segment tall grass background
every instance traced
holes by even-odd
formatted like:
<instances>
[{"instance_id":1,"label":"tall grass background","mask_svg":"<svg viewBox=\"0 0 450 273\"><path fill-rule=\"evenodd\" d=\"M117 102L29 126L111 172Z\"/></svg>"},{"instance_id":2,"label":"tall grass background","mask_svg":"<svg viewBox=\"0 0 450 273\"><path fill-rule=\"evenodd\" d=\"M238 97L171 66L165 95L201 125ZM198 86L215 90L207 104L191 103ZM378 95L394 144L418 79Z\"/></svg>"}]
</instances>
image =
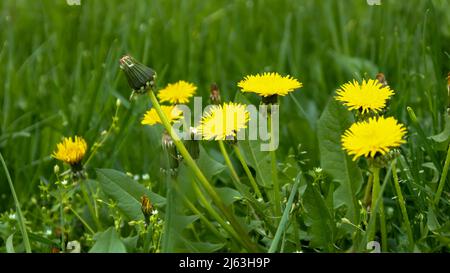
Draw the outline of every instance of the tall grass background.
<instances>
[{"instance_id":1,"label":"tall grass background","mask_svg":"<svg viewBox=\"0 0 450 273\"><path fill-rule=\"evenodd\" d=\"M353 1L223 0L208 1L198 0L123 1L115 0L81 1L81 6L68 6L65 1L45 0L30 1L18 0L3 0L0 4L0 147L12 176L21 203L27 208L31 197L38 193L37 184L52 177L54 161L50 156L61 136L83 135L91 145L109 125L114 112L116 99L120 99L124 106L120 111L119 131L112 135L91 163L92 167L114 168L137 174L149 173L152 180L159 171L159 134L151 133L162 129L140 126L141 115L150 105L148 100L128 101L130 90L119 69L118 60L123 54L129 54L158 71L158 87L180 79L197 83L199 94L207 104L210 83L217 82L225 100L233 99L238 89L236 84L244 75L266 71L274 71L294 76L303 82L304 87L293 94L294 99L284 98L281 102L279 158L285 157L289 149L301 144L306 153L305 168L319 166L319 151L316 130L316 123L324 107L339 85L354 78L374 77L377 72L383 72L396 93L389 110L405 124L410 124L405 106L412 106L427 136L437 133L443 129L442 114L447 104L445 77L450 68L450 4L446 1L382 1L382 6L370 6L363 0ZM420 140L412 133L407 149L413 151L418 176L425 160ZM4 173L0 171L0 212L12 208L13 203ZM437 151L442 159L445 152ZM258 98L250 96L256 104Z\"/></svg>"}]
</instances>

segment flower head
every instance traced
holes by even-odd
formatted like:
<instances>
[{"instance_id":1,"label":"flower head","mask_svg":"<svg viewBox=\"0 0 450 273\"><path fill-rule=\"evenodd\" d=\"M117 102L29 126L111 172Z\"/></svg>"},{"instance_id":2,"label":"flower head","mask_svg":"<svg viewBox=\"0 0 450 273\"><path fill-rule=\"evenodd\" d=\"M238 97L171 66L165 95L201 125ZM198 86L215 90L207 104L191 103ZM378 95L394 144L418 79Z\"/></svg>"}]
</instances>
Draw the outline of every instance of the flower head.
<instances>
[{"instance_id":1,"label":"flower head","mask_svg":"<svg viewBox=\"0 0 450 273\"><path fill-rule=\"evenodd\" d=\"M124 72L130 87L132 88L134 92L141 93L145 93L149 88L153 88L155 82L156 76L156 72L150 68L136 61L135 59L128 55L124 55L120 60L120 67Z\"/></svg>"},{"instance_id":2,"label":"flower head","mask_svg":"<svg viewBox=\"0 0 450 273\"><path fill-rule=\"evenodd\" d=\"M57 150L51 155L55 158L68 164L72 166L80 163L83 158L85 154L87 149L87 145L85 141L82 137L75 136L72 141L72 137L64 138L61 142L57 144Z\"/></svg>"},{"instance_id":3,"label":"flower head","mask_svg":"<svg viewBox=\"0 0 450 273\"><path fill-rule=\"evenodd\" d=\"M284 76L284 77L277 73L271 73L266 72L261 75L260 74L247 76L237 84L242 90L242 92L253 92L258 94L263 97L267 97L275 95L285 96L290 92L302 87L302 83L296 79L289 76Z\"/></svg>"},{"instance_id":4,"label":"flower head","mask_svg":"<svg viewBox=\"0 0 450 273\"><path fill-rule=\"evenodd\" d=\"M385 86L377 80L369 79L368 81L364 80L361 84L356 81L350 82L344 84L338 89L336 99L341 102L351 110L355 109L359 110L364 114L370 111L377 112L382 110L386 105L387 100L395 93L388 87L390 86Z\"/></svg>"},{"instance_id":5,"label":"flower head","mask_svg":"<svg viewBox=\"0 0 450 273\"><path fill-rule=\"evenodd\" d=\"M346 130L342 137L342 141L343 149L346 150L349 155L353 155L353 160L355 160L362 156L373 158L378 154L385 155L390 149L398 147L403 143L405 143L404 137L406 133L405 127L401 124L399 124L395 118L391 117L386 118L381 117L379 118L371 118L367 121L358 122L353 124L350 128Z\"/></svg>"},{"instance_id":6,"label":"flower head","mask_svg":"<svg viewBox=\"0 0 450 273\"><path fill-rule=\"evenodd\" d=\"M173 104L181 104L189 102L189 98L194 95L197 88L194 84L182 80L175 83L168 84L165 88L160 90L158 94L158 98L159 98L161 102L169 102Z\"/></svg>"},{"instance_id":7,"label":"flower head","mask_svg":"<svg viewBox=\"0 0 450 273\"><path fill-rule=\"evenodd\" d=\"M222 105L216 105L212 106L208 112L203 116L200 124L197 131L201 134L204 139L225 140L229 137L235 137L238 131L244 128L247 128L247 123L249 119L249 113L246 109L246 106L241 104L231 102L229 103L225 103Z\"/></svg>"},{"instance_id":8,"label":"flower head","mask_svg":"<svg viewBox=\"0 0 450 273\"><path fill-rule=\"evenodd\" d=\"M168 119L170 123L174 122L182 118L182 111L180 110L175 106L168 106L162 105L161 108L164 113ZM154 125L158 123L162 123L162 122L154 107L146 112L141 122L141 124L148 125Z\"/></svg>"}]
</instances>

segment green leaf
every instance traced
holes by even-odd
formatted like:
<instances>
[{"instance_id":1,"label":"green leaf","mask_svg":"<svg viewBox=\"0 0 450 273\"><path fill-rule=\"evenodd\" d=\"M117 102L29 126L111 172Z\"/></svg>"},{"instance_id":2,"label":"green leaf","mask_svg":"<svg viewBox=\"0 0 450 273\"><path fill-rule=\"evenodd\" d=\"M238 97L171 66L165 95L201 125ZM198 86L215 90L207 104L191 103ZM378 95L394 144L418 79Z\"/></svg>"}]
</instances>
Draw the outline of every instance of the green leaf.
<instances>
[{"instance_id":1,"label":"green leaf","mask_svg":"<svg viewBox=\"0 0 450 273\"><path fill-rule=\"evenodd\" d=\"M96 242L93 247L89 250L89 253L126 253L126 247L113 227L110 227L105 231L96 235Z\"/></svg>"},{"instance_id":2,"label":"green leaf","mask_svg":"<svg viewBox=\"0 0 450 273\"><path fill-rule=\"evenodd\" d=\"M239 200L243 198L242 194L238 191L234 189L226 187L222 187L224 188L216 188L216 190L219 195L226 206L228 206L235 202L235 201Z\"/></svg>"},{"instance_id":3,"label":"green leaf","mask_svg":"<svg viewBox=\"0 0 450 273\"><path fill-rule=\"evenodd\" d=\"M147 195L153 204L159 207L163 206L165 203L165 198L152 192L122 172L110 169L96 169L98 180L103 191L107 196L116 201L119 208L129 219L138 220L143 220L144 217L141 211L141 206L140 199L143 195Z\"/></svg>"},{"instance_id":4,"label":"green leaf","mask_svg":"<svg viewBox=\"0 0 450 273\"><path fill-rule=\"evenodd\" d=\"M350 127L353 121L352 114L340 104L332 98L328 104L318 122L318 134L321 162L322 167L339 185L334 194L334 207L337 208L343 205L347 207L346 217L355 223L359 223L359 207L357 198L357 194L362 184L363 179L359 168L343 150L341 144L341 137L345 130Z\"/></svg>"},{"instance_id":5,"label":"green leaf","mask_svg":"<svg viewBox=\"0 0 450 273\"><path fill-rule=\"evenodd\" d=\"M213 176L217 175L226 169L225 165L213 159L206 151L201 145L200 148L200 155L198 161L197 159L197 163L200 168L208 180L210 180Z\"/></svg>"},{"instance_id":6,"label":"green leaf","mask_svg":"<svg viewBox=\"0 0 450 273\"><path fill-rule=\"evenodd\" d=\"M224 243L220 243L200 242L193 242L186 239L184 239L184 243L185 247L183 249L179 249L179 252L200 253L210 253L215 252L223 248L225 244Z\"/></svg>"},{"instance_id":7,"label":"green leaf","mask_svg":"<svg viewBox=\"0 0 450 273\"><path fill-rule=\"evenodd\" d=\"M13 238L15 233L12 233L6 240L6 252L9 253L15 253L15 251L13 243Z\"/></svg>"},{"instance_id":8,"label":"green leaf","mask_svg":"<svg viewBox=\"0 0 450 273\"><path fill-rule=\"evenodd\" d=\"M435 135L428 137L438 143L446 143L449 141L450 137L450 117L449 115L445 115L445 125L444 130L440 133L436 135Z\"/></svg>"},{"instance_id":9,"label":"green leaf","mask_svg":"<svg viewBox=\"0 0 450 273\"><path fill-rule=\"evenodd\" d=\"M308 184L308 185L303 196L303 203L305 208L306 214L309 223L309 228L308 232L311 237L311 247L325 248L330 252L333 248L334 237L335 229L335 223L330 212L327 207L324 198L312 184Z\"/></svg>"},{"instance_id":10,"label":"green leaf","mask_svg":"<svg viewBox=\"0 0 450 273\"><path fill-rule=\"evenodd\" d=\"M241 140L238 144L247 163L250 166L256 171L256 179L259 184L269 189L272 185L270 179L272 177L271 172L270 157L270 153L261 151L260 144L262 143L258 140Z\"/></svg>"}]
</instances>

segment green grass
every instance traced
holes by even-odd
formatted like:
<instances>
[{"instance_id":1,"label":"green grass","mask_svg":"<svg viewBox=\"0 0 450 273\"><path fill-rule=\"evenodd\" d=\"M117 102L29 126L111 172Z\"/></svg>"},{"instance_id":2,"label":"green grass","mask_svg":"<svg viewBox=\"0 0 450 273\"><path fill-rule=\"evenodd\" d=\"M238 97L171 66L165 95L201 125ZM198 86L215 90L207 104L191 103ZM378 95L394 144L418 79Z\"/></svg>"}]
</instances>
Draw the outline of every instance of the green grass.
<instances>
[{"instance_id":1,"label":"green grass","mask_svg":"<svg viewBox=\"0 0 450 273\"><path fill-rule=\"evenodd\" d=\"M388 223L389 251L450 251L449 184L444 186L440 204L430 209L444 165L448 142L436 143L427 138L444 130L447 103L446 76L450 68L450 4L446 1L382 1L382 6L369 6L363 1L291 1L287 0L237 1L220 0L152 1L82 1L82 6L69 6L63 1L42 0L36 1L5 0L0 2L0 147L20 201L34 251L49 252L48 244L37 242L33 234L58 242L54 229L60 225L59 208L39 185L49 185L51 196L56 178L52 168L57 162L50 156L62 136L83 135L91 146L111 124L117 98L122 102L118 125L89 164L89 178L96 179L95 168L108 168L135 174L149 174L150 180L139 180L159 195L166 196L166 182L160 172L160 138L162 127L141 126L140 119L151 103L147 96L131 103L128 99L130 90L117 62L122 55L129 54L158 72L158 87L182 79L194 82L205 104L208 100L210 83L218 82L223 100L233 100L238 91L237 82L248 74L271 71L292 75L302 81L304 87L281 100L279 163L284 168L288 162L296 165L280 173L283 197L288 198L292 184L285 181L322 164L318 133L319 119L338 86L354 78L374 77L377 72L383 72L396 95L390 102L389 114L396 117L408 127L408 142L402 147L402 156L397 161L400 183L413 230L415 248L410 250L397 200L392 177L384 189L386 217ZM325 199L317 201L337 225L330 242L314 238L327 224L308 220L311 204L304 206L302 196L308 181L300 185L300 197L296 197L293 207L294 220L284 224L278 251L361 251L366 248L354 246L361 236L349 225L340 223L340 217L347 214L333 206L333 190L339 185L329 176L317 182L321 189L309 190L307 196L319 194ZM177 251L241 251L241 246L235 242L224 244L206 228L219 225L205 211L206 219L176 218L185 235L176 240L196 241ZM6 240L18 226L7 216L16 208L4 172L0 170L0 212L4 213L0 221L0 251L6 251ZM87 187L102 221L104 231L116 221L128 222L128 218L112 207L95 201L95 196L109 204L113 201L92 181ZM232 187L229 171L219 171L224 162L217 145L205 143L209 156L214 159L216 173L205 175L218 186ZM84 225L67 210L67 228L71 239L81 241L84 252L95 244ZM92 228L96 224L78 189L65 188L70 199L65 203L78 211ZM265 231L272 230L270 237L254 231L250 234L266 252L279 225L275 222L263 225ZM259 225L253 211L241 203L232 205L233 213L247 219L249 225ZM174 211L187 217L192 214L179 199ZM120 234L123 238L136 235L131 227L125 227ZM411 107L418 119L416 123L410 119L406 106ZM16 251L22 249L20 234L15 232ZM246 173L239 167L238 171L242 180L249 185ZM257 96L245 95L250 102L259 104ZM108 210L116 212L114 220L106 216ZM232 155L235 166L240 166L236 156ZM128 251L144 251L131 248L126 244ZM181 166L180 172L190 173ZM45 236L47 229L53 232Z\"/></svg>"}]
</instances>

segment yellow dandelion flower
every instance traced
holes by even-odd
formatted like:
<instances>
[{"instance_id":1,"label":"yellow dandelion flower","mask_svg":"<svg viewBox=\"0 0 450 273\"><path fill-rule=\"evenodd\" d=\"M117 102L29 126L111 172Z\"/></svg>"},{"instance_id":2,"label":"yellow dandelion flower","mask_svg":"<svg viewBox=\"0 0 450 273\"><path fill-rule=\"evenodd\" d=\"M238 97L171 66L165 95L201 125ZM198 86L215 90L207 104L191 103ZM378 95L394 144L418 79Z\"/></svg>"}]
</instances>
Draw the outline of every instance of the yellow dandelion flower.
<instances>
[{"instance_id":1,"label":"yellow dandelion flower","mask_svg":"<svg viewBox=\"0 0 450 273\"><path fill-rule=\"evenodd\" d=\"M193 96L197 88L194 84L182 80L175 83L168 84L165 88L160 90L158 94L158 98L159 98L161 102L169 102L173 104L181 104L189 102L189 98Z\"/></svg>"},{"instance_id":2,"label":"yellow dandelion flower","mask_svg":"<svg viewBox=\"0 0 450 273\"><path fill-rule=\"evenodd\" d=\"M229 103L225 103L222 105L216 105L212 106L208 112L203 116L199 126L198 131L204 139L213 140L225 140L229 137L235 137L237 133L242 129L247 128L247 123L249 120L249 113L246 109L246 106L241 104L231 102Z\"/></svg>"},{"instance_id":3,"label":"yellow dandelion flower","mask_svg":"<svg viewBox=\"0 0 450 273\"><path fill-rule=\"evenodd\" d=\"M163 112L164 112L170 123L174 122L182 118L182 111L180 110L175 106L168 106L162 105L161 108ZM158 123L162 123L162 122L154 107L146 112L141 122L141 124L146 125L154 125Z\"/></svg>"},{"instance_id":4,"label":"yellow dandelion flower","mask_svg":"<svg viewBox=\"0 0 450 273\"><path fill-rule=\"evenodd\" d=\"M364 114L370 111L377 112L383 109L386 105L387 100L393 95L394 95L394 91L388 86L384 86L377 80L369 79L368 81L364 80L361 84L356 81L350 82L344 84L337 90L337 94L336 99L341 102L351 110L355 109L359 110Z\"/></svg>"},{"instance_id":5,"label":"yellow dandelion flower","mask_svg":"<svg viewBox=\"0 0 450 273\"><path fill-rule=\"evenodd\" d=\"M81 137L75 136L73 141L72 137L64 138L61 142L57 144L57 149L51 156L70 165L76 165L80 163L86 153L87 147L86 141Z\"/></svg>"},{"instance_id":6,"label":"yellow dandelion flower","mask_svg":"<svg viewBox=\"0 0 450 273\"><path fill-rule=\"evenodd\" d=\"M260 74L247 76L237 84L242 90L242 92L253 92L263 97L267 97L275 95L285 96L290 92L302 87L302 83L288 75L284 77L277 73L274 72L270 73L266 72L261 75Z\"/></svg>"},{"instance_id":7,"label":"yellow dandelion flower","mask_svg":"<svg viewBox=\"0 0 450 273\"><path fill-rule=\"evenodd\" d=\"M353 124L350 128L346 130L342 137L342 141L343 149L346 150L349 155L353 155L353 159L354 161L363 156L373 158L378 154L386 154L390 149L395 148L406 142L403 138L407 132L403 124L398 123L396 119L392 117L385 118L381 117L379 118L371 118L367 121L358 122Z\"/></svg>"}]
</instances>

